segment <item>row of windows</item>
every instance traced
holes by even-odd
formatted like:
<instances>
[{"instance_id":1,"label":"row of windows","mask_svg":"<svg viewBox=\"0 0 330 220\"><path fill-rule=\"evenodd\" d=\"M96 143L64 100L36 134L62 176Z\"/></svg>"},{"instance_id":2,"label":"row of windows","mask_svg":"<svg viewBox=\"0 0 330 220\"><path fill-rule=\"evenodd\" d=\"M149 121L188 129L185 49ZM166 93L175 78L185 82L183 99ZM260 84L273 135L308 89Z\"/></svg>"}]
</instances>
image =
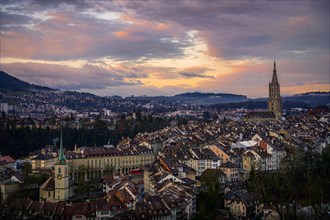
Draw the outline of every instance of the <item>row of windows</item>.
<instances>
[{"instance_id":1,"label":"row of windows","mask_svg":"<svg viewBox=\"0 0 330 220\"><path fill-rule=\"evenodd\" d=\"M117 158L91 159L87 159L87 165L85 162L84 164L88 167L94 168L99 167L104 167L105 165L116 166L130 166L134 165L138 166L145 163L146 162L150 162L153 160L154 156L153 155L149 155L147 156L138 157L134 157L123 159Z\"/></svg>"}]
</instances>

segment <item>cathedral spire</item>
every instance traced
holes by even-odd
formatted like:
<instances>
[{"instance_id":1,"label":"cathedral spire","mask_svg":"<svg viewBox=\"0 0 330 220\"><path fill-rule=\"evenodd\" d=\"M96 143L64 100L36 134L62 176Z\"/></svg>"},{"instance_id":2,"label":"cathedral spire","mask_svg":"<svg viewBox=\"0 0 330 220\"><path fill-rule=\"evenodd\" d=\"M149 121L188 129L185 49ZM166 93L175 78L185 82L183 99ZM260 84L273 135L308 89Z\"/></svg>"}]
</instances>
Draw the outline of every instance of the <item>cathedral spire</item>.
<instances>
[{"instance_id":1,"label":"cathedral spire","mask_svg":"<svg viewBox=\"0 0 330 220\"><path fill-rule=\"evenodd\" d=\"M277 72L276 67L276 62L274 59L274 66L272 80L272 84L278 84Z\"/></svg>"},{"instance_id":2,"label":"cathedral spire","mask_svg":"<svg viewBox=\"0 0 330 220\"><path fill-rule=\"evenodd\" d=\"M274 67L273 71L272 80L269 84L269 94L268 107L268 111L273 113L275 116L275 118L281 120L282 116L282 99L280 95L280 87L277 76L276 63L274 60Z\"/></svg>"}]
</instances>

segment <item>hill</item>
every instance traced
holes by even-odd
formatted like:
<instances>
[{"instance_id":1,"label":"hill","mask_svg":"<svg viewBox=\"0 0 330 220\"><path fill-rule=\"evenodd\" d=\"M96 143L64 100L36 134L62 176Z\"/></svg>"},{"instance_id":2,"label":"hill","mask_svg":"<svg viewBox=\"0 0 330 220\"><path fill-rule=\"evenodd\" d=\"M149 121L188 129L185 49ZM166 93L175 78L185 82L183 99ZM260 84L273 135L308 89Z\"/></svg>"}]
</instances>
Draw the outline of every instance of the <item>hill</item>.
<instances>
[{"instance_id":1,"label":"hill","mask_svg":"<svg viewBox=\"0 0 330 220\"><path fill-rule=\"evenodd\" d=\"M284 101L297 102L302 102L307 104L313 107L320 105L330 105L330 92L307 92L309 93L297 94L292 96L284 97L283 98Z\"/></svg>"},{"instance_id":2,"label":"hill","mask_svg":"<svg viewBox=\"0 0 330 220\"><path fill-rule=\"evenodd\" d=\"M132 97L128 97L125 99L132 100L137 100L154 101L170 103L183 103L187 104L206 105L210 105L220 103L242 102L250 100L246 97L247 96L225 93L207 93L193 92L191 93L185 93L179 94L172 96L156 96L152 97L146 96Z\"/></svg>"},{"instance_id":3,"label":"hill","mask_svg":"<svg viewBox=\"0 0 330 220\"><path fill-rule=\"evenodd\" d=\"M251 110L258 109L267 109L267 101L257 101L253 100L253 101L240 102L232 103L221 103L212 105L209 107L219 110L237 109L241 108L242 109L247 109ZM307 109L311 107L309 104L302 102L298 102L284 101L283 104L283 109L300 108Z\"/></svg>"},{"instance_id":4,"label":"hill","mask_svg":"<svg viewBox=\"0 0 330 220\"><path fill-rule=\"evenodd\" d=\"M309 93L298 94L291 96L287 96L282 98L283 105L283 109L298 108L302 108L306 109L311 107L322 106L330 106L330 92L307 92ZM255 99L241 102L231 103L219 103L211 105L210 106L211 108L220 109L233 109L237 108L252 109L267 109L267 98L257 98L259 99Z\"/></svg>"},{"instance_id":5,"label":"hill","mask_svg":"<svg viewBox=\"0 0 330 220\"><path fill-rule=\"evenodd\" d=\"M15 92L36 91L52 91L55 90L47 87L35 85L29 83L16 78L10 75L3 71L0 71L0 92L6 92L10 91Z\"/></svg>"}]
</instances>

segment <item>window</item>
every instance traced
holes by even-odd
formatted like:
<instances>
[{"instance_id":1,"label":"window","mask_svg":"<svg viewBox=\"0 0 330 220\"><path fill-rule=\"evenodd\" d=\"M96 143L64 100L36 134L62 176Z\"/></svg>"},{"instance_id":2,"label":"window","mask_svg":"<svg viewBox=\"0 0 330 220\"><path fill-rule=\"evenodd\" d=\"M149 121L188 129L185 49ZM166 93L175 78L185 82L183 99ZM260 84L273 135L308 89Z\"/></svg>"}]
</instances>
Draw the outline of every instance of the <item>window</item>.
<instances>
[{"instance_id":1,"label":"window","mask_svg":"<svg viewBox=\"0 0 330 220\"><path fill-rule=\"evenodd\" d=\"M59 175L61 172L61 168L59 166L58 171Z\"/></svg>"}]
</instances>

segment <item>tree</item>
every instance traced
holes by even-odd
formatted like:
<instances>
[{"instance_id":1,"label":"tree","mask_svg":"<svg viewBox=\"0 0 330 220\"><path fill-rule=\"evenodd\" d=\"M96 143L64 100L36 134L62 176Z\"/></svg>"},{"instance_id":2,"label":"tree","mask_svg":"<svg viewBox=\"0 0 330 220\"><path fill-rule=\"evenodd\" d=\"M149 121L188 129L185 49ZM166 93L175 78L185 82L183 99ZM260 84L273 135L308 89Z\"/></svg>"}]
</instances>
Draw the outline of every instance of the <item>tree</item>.
<instances>
[{"instance_id":1,"label":"tree","mask_svg":"<svg viewBox=\"0 0 330 220\"><path fill-rule=\"evenodd\" d=\"M112 165L106 164L105 167L104 171L104 175L113 175L115 169Z\"/></svg>"},{"instance_id":2,"label":"tree","mask_svg":"<svg viewBox=\"0 0 330 220\"><path fill-rule=\"evenodd\" d=\"M2 111L1 114L1 118L6 118L6 114L5 111Z\"/></svg>"},{"instance_id":3,"label":"tree","mask_svg":"<svg viewBox=\"0 0 330 220\"><path fill-rule=\"evenodd\" d=\"M79 165L77 168L77 177L78 177L76 181L76 188L74 189L75 193L75 194L83 196L87 191L88 195L88 197L91 188L90 183L88 179L86 179L86 173L89 169L87 168L83 165Z\"/></svg>"},{"instance_id":4,"label":"tree","mask_svg":"<svg viewBox=\"0 0 330 220\"><path fill-rule=\"evenodd\" d=\"M195 219L214 219L217 215L220 208L221 210L224 206L222 197L223 195L223 186L220 180L224 177L221 175L224 175L221 170L215 169L205 170L201 177L202 189L197 195L197 211Z\"/></svg>"},{"instance_id":5,"label":"tree","mask_svg":"<svg viewBox=\"0 0 330 220\"><path fill-rule=\"evenodd\" d=\"M329 196L330 192L329 187L330 183L329 178L330 173L329 170L329 161L326 155L321 155L323 156L307 153L297 156L296 156L291 159L286 160L279 171L270 173L263 173L259 171L252 170L249 176L248 182L249 190L255 192L262 197L262 203L268 203L276 210L280 217L280 219L298 219L298 204L304 206L308 205L312 207L311 217L314 219L321 219L323 214L321 211L323 207L323 204L330 202ZM329 147L327 147L327 151L329 151Z\"/></svg>"},{"instance_id":6,"label":"tree","mask_svg":"<svg viewBox=\"0 0 330 220\"><path fill-rule=\"evenodd\" d=\"M141 109L138 109L136 113L136 116L137 120L141 122L142 118Z\"/></svg>"}]
</instances>

